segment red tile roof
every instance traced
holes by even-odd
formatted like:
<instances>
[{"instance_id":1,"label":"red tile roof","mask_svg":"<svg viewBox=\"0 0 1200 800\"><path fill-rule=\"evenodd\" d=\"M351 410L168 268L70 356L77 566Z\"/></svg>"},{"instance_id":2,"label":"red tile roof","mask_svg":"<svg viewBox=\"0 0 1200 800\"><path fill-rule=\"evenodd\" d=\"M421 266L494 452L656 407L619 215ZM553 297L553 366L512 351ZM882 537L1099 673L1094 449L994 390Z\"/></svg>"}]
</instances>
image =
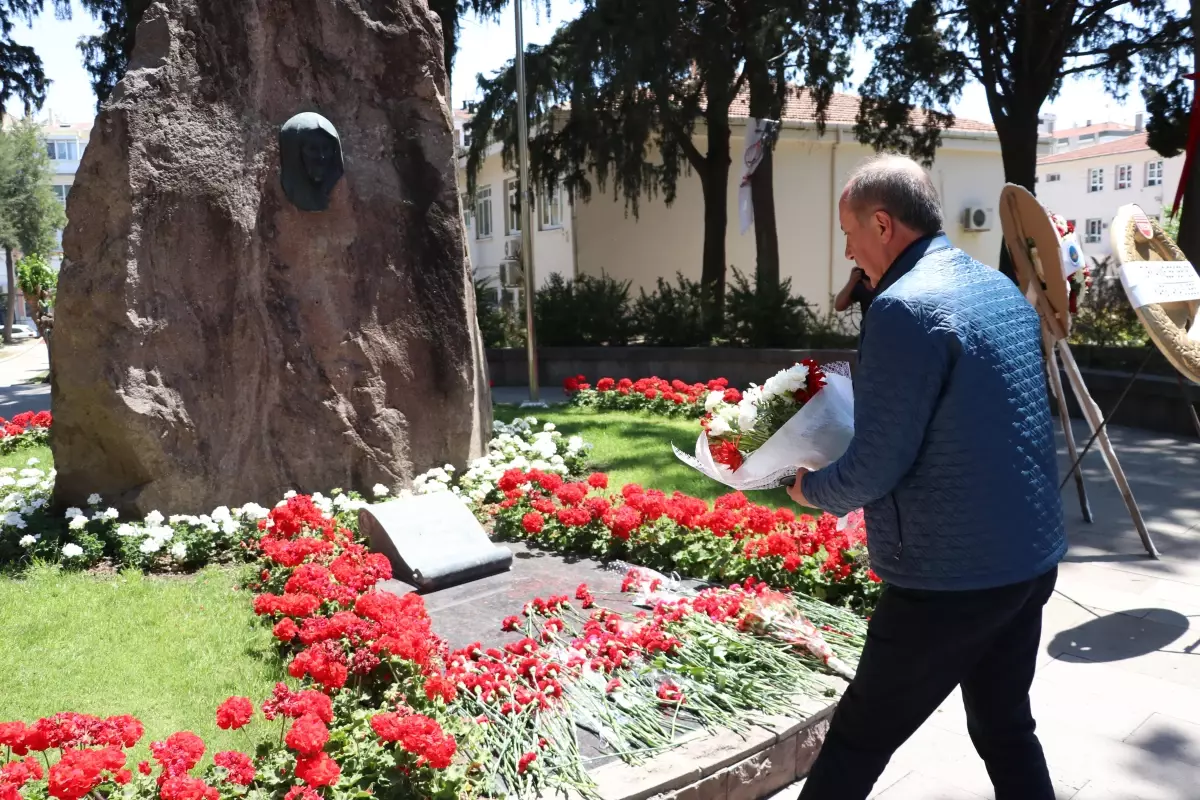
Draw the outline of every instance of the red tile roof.
<instances>
[{"instance_id":1,"label":"red tile roof","mask_svg":"<svg viewBox=\"0 0 1200 800\"><path fill-rule=\"evenodd\" d=\"M1052 164L1097 157L1151 150L1147 142L1147 134L1143 132L1112 141L1055 154L1044 156L1038 159L1038 165Z\"/></svg>"},{"instance_id":2,"label":"red tile roof","mask_svg":"<svg viewBox=\"0 0 1200 800\"><path fill-rule=\"evenodd\" d=\"M1135 128L1116 122L1105 122L1092 125L1055 131L1052 135L1057 139L1068 138L1111 131L1133 131Z\"/></svg>"},{"instance_id":3,"label":"red tile roof","mask_svg":"<svg viewBox=\"0 0 1200 800\"><path fill-rule=\"evenodd\" d=\"M811 93L805 88L793 87L786 96L782 116L784 120L806 123L816 123L816 105ZM852 125L856 122L861 98L854 94L834 93L826 110L826 123L831 124L845 124ZM951 130L963 131L994 132L994 126L989 123L955 117ZM749 91L743 90L731 105L730 114L731 118L745 118L749 116ZM914 124L922 122L920 114L914 110L912 117Z\"/></svg>"}]
</instances>

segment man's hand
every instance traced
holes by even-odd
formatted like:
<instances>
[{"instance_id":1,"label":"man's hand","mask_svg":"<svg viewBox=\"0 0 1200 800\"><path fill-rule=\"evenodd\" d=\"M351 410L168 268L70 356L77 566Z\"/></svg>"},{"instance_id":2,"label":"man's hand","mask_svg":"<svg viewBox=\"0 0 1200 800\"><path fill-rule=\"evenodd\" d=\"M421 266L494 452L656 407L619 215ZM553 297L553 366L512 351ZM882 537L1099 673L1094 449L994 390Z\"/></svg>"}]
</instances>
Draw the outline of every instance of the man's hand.
<instances>
[{"instance_id":1,"label":"man's hand","mask_svg":"<svg viewBox=\"0 0 1200 800\"><path fill-rule=\"evenodd\" d=\"M790 498L799 505L807 507L811 507L811 505L806 499L803 493L802 486L803 477L811 471L803 467L797 470L795 481L792 486L788 487L787 491Z\"/></svg>"}]
</instances>

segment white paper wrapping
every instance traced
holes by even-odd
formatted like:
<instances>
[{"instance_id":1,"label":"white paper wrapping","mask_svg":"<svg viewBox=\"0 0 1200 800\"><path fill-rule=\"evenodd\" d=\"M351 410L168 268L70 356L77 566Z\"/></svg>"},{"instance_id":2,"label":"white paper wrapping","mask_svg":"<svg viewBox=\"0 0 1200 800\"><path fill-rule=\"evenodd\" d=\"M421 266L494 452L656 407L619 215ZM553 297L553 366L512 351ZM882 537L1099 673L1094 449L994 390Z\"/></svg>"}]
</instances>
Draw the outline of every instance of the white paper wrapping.
<instances>
[{"instance_id":1,"label":"white paper wrapping","mask_svg":"<svg viewBox=\"0 0 1200 800\"><path fill-rule=\"evenodd\" d=\"M778 488L801 467L813 470L823 468L837 459L845 452L853 436L853 417L854 409L852 385L847 364L822 365L827 377L827 385L757 450L749 455L736 472L714 462L708 444L706 432L702 431L696 442L694 458L673 447L678 458L707 476L733 489L741 491L762 490Z\"/></svg>"},{"instance_id":2,"label":"white paper wrapping","mask_svg":"<svg viewBox=\"0 0 1200 800\"><path fill-rule=\"evenodd\" d=\"M1188 261L1133 261L1121 264L1119 271L1122 284L1134 308L1140 308L1152 304L1193 301L1200 300L1200 277Z\"/></svg>"}]
</instances>

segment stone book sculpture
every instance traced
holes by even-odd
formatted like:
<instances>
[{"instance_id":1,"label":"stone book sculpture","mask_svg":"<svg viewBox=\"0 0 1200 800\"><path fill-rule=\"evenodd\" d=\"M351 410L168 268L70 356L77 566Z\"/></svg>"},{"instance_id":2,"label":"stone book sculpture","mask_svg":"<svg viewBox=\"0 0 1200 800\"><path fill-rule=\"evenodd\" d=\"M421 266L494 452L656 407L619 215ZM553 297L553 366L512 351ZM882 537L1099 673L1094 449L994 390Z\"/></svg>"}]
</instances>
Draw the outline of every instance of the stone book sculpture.
<instances>
[{"instance_id":1,"label":"stone book sculpture","mask_svg":"<svg viewBox=\"0 0 1200 800\"><path fill-rule=\"evenodd\" d=\"M514 560L511 551L493 544L480 524L458 497L447 492L396 499L364 508L359 513L360 532L368 539L371 549L387 556L392 565L394 576L426 592L466 582L508 570Z\"/></svg>"}]
</instances>

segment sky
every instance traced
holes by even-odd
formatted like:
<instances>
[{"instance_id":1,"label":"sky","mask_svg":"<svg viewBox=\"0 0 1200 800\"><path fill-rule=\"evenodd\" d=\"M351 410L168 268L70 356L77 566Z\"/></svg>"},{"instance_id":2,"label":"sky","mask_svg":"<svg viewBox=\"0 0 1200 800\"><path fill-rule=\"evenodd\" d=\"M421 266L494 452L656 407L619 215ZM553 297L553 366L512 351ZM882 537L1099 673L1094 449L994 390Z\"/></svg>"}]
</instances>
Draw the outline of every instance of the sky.
<instances>
[{"instance_id":1,"label":"sky","mask_svg":"<svg viewBox=\"0 0 1200 800\"><path fill-rule=\"evenodd\" d=\"M52 81L42 116L51 109L65 122L84 122L95 115L95 99L76 44L80 38L97 32L99 25L76 4L72 20L56 20L51 12L36 19L31 29L19 21L14 26L13 37L17 42L33 47L43 60L47 75ZM515 52L514 13L511 4L495 22L478 20L472 16L463 20L457 60L452 78L452 93L456 108L477 97L476 76L481 73L489 74L505 66ZM1109 96L1098 79L1068 79L1061 94L1043 110L1057 115L1057 129L1063 129L1088 122L1115 121L1132 124L1135 114L1145 111L1140 93L1134 87L1123 104ZM554 0L549 18L539 1L537 7L525 2L525 37L527 44L545 44L557 27L576 13L578 6L573 0ZM987 121L990 117L982 87L972 83L952 109L959 117ZM860 78L869 67L869 58L864 50L854 61Z\"/></svg>"}]
</instances>

